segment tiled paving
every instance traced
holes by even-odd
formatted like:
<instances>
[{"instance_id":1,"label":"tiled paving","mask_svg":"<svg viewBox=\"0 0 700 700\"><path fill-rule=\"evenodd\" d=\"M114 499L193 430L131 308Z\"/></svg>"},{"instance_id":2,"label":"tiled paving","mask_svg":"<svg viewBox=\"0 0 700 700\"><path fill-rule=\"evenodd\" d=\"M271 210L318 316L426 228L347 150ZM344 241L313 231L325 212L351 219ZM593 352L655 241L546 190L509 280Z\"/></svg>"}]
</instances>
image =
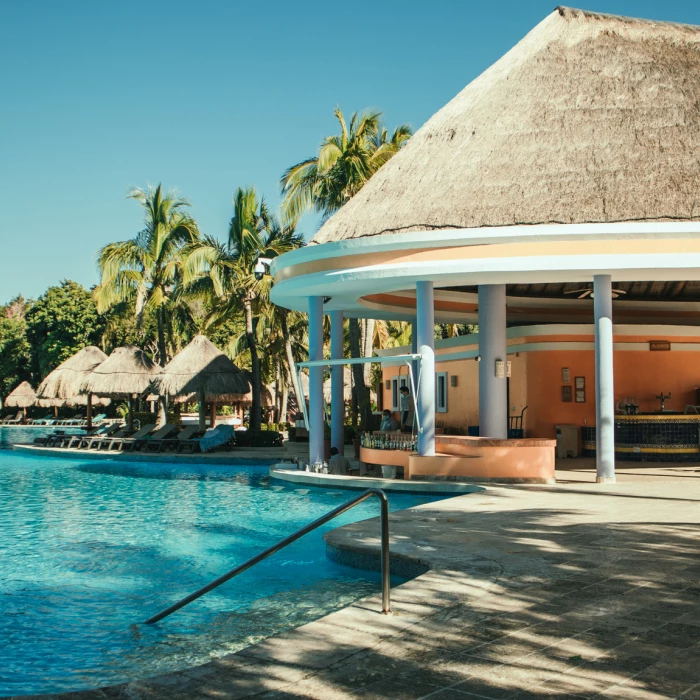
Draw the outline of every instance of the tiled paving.
<instances>
[{"instance_id":1,"label":"tiled paving","mask_svg":"<svg viewBox=\"0 0 700 700\"><path fill-rule=\"evenodd\" d=\"M432 571L394 590L393 615L380 615L378 599L368 599L319 620L198 668L108 689L58 696L82 700L184 698L286 700L309 698L320 700L364 699L443 700L566 698L700 699L700 471L602 486L570 481L556 486L498 487L392 514L392 551L430 563ZM337 529L327 536L333 546L364 551L377 547L377 521L367 521Z\"/></svg>"}]
</instances>

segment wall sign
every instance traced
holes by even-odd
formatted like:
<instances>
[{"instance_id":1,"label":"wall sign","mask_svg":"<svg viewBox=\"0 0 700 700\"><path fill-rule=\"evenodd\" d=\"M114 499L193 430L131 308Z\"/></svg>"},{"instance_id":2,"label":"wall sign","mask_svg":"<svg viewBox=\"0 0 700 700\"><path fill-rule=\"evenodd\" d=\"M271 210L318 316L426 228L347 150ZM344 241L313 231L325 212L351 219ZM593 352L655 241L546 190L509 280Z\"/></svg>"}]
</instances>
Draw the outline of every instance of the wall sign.
<instances>
[{"instance_id":1,"label":"wall sign","mask_svg":"<svg viewBox=\"0 0 700 700\"><path fill-rule=\"evenodd\" d=\"M571 382L570 381L570 368L562 368L562 382L567 383Z\"/></svg>"},{"instance_id":2,"label":"wall sign","mask_svg":"<svg viewBox=\"0 0 700 700\"><path fill-rule=\"evenodd\" d=\"M652 341L649 341L649 347L650 351L671 351L671 346L670 341L660 340L656 340Z\"/></svg>"},{"instance_id":3,"label":"wall sign","mask_svg":"<svg viewBox=\"0 0 700 700\"><path fill-rule=\"evenodd\" d=\"M577 390L580 389L585 389L585 377L581 376L577 376L576 378L575 376L575 387Z\"/></svg>"},{"instance_id":4,"label":"wall sign","mask_svg":"<svg viewBox=\"0 0 700 700\"><path fill-rule=\"evenodd\" d=\"M575 401L578 403L585 403L586 401L586 396L585 389L577 389L575 393Z\"/></svg>"},{"instance_id":5,"label":"wall sign","mask_svg":"<svg viewBox=\"0 0 700 700\"><path fill-rule=\"evenodd\" d=\"M561 398L562 402L572 402L572 387L569 385L562 385L561 388Z\"/></svg>"}]
</instances>

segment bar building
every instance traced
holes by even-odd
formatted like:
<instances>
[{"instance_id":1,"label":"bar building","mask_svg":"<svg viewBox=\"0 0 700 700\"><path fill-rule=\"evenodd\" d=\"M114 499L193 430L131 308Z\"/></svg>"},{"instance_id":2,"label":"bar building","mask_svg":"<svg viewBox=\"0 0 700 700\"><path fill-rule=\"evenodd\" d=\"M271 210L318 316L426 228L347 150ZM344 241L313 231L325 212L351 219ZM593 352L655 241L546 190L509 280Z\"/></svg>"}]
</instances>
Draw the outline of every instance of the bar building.
<instances>
[{"instance_id":1,"label":"bar building","mask_svg":"<svg viewBox=\"0 0 700 700\"><path fill-rule=\"evenodd\" d=\"M418 451L404 459L409 478L487 478L546 481L553 479L556 425L575 425L585 453L596 456L598 482L615 481L615 459L700 459L697 406L700 371L700 34L699 27L603 15L559 7L427 122L357 195L324 224L307 247L280 257L272 263L274 303L309 313L310 360L322 361L322 315L331 314L333 358L341 360L343 316L406 320L414 323L414 346L399 353L420 355L420 384L417 393ZM309 396L312 461L323 453L322 367L310 368ZM432 329L435 322L479 324L478 334L435 342ZM393 386L408 372L408 363L384 367L385 406L391 407ZM338 442L343 372L334 371L333 440ZM435 436L436 421L478 430L479 437ZM525 408L523 438L509 438L509 420Z\"/></svg>"}]
</instances>

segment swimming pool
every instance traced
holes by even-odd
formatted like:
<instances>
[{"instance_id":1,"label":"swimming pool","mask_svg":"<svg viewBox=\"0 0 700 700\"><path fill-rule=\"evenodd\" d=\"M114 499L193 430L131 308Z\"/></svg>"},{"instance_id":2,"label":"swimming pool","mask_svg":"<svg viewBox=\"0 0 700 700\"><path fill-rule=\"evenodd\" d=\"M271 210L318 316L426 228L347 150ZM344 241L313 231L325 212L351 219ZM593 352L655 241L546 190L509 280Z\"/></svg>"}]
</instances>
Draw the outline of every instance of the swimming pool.
<instances>
[{"instance_id":1,"label":"swimming pool","mask_svg":"<svg viewBox=\"0 0 700 700\"><path fill-rule=\"evenodd\" d=\"M59 430L67 434L83 434L85 431L79 428L66 426L4 426L0 425L0 449L10 448L15 444L32 444L35 438L45 436Z\"/></svg>"},{"instance_id":2,"label":"swimming pool","mask_svg":"<svg viewBox=\"0 0 700 700\"><path fill-rule=\"evenodd\" d=\"M29 456L2 449L0 463L0 696L55 692L95 687L177 670L241 648L273 634L317 618L356 599L379 591L379 574L334 564L326 557L322 533L340 524L378 515L378 504L373 498L153 627L140 624L144 619L353 496L353 492L299 487L270 481L267 467L101 461ZM390 494L390 509L395 510L435 500L429 496Z\"/></svg>"}]
</instances>

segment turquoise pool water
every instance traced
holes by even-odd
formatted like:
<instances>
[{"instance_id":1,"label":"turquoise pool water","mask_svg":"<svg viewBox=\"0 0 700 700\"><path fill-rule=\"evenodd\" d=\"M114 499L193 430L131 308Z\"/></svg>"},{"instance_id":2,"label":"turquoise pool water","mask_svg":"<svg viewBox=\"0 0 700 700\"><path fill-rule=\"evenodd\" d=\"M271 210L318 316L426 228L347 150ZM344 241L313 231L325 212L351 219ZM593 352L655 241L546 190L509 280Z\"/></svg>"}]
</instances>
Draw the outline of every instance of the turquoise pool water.
<instances>
[{"instance_id":1,"label":"turquoise pool water","mask_svg":"<svg viewBox=\"0 0 700 700\"><path fill-rule=\"evenodd\" d=\"M35 438L45 436L51 434L56 431L60 430L67 434L80 434L86 432L78 428L73 428L66 426L0 426L0 449L10 448L15 444L32 444Z\"/></svg>"},{"instance_id":2,"label":"turquoise pool water","mask_svg":"<svg viewBox=\"0 0 700 700\"><path fill-rule=\"evenodd\" d=\"M94 687L180 669L238 649L283 630L317 618L356 599L379 591L379 574L337 565L326 558L322 528L155 626L136 624L351 497L353 492L298 487L269 479L267 467L124 463L27 456L2 449L0 463L0 696L56 692ZM325 529L378 514L379 504L373 499L341 517ZM435 500L428 496L400 495L389 495L392 511Z\"/></svg>"}]
</instances>

